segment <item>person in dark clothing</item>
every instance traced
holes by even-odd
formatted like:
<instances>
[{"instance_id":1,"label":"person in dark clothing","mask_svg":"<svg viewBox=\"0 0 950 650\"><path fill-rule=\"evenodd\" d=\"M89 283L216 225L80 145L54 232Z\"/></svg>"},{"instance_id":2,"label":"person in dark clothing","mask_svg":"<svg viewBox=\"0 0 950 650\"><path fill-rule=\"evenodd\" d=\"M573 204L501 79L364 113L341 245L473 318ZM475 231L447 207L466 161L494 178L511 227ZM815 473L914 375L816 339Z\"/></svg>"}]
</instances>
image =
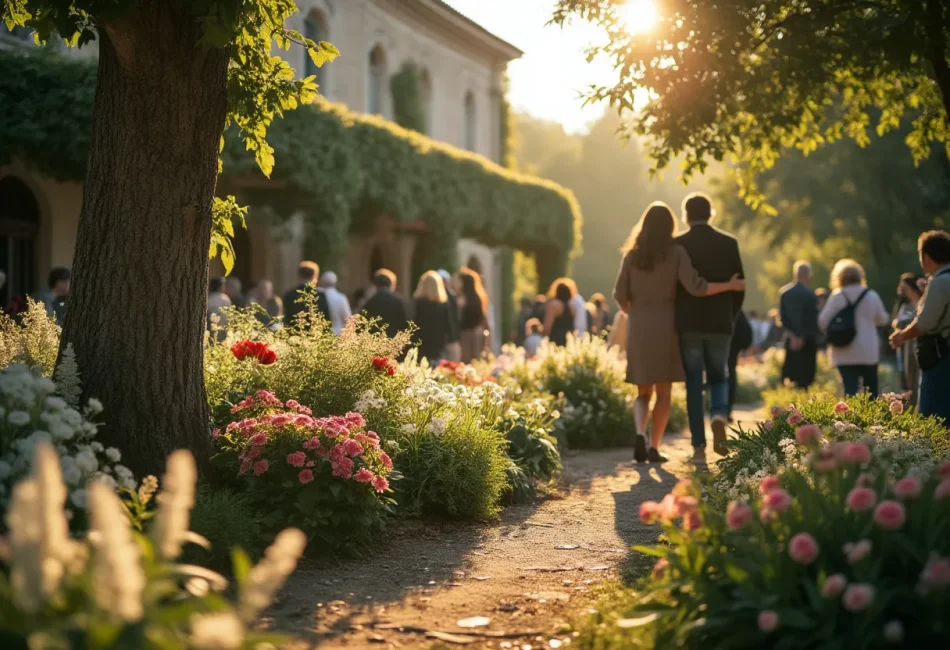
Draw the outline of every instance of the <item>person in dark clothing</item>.
<instances>
[{"instance_id":1,"label":"person in dark clothing","mask_svg":"<svg viewBox=\"0 0 950 650\"><path fill-rule=\"evenodd\" d=\"M489 298L483 287L480 274L474 270L463 266L459 272L461 283L461 316L460 323L461 345L461 362L469 363L476 359L480 358L488 347L491 334L488 316L489 312Z\"/></svg>"},{"instance_id":2,"label":"person in dark clothing","mask_svg":"<svg viewBox=\"0 0 950 650\"><path fill-rule=\"evenodd\" d=\"M387 269L378 269L375 274L373 280L376 291L366 303L363 309L364 315L368 318L378 320L380 329L390 338L394 338L399 332L407 329L409 322L407 300L395 293L397 278L393 272Z\"/></svg>"},{"instance_id":3,"label":"person in dark clothing","mask_svg":"<svg viewBox=\"0 0 950 650\"><path fill-rule=\"evenodd\" d=\"M546 309L547 296L543 294L538 294L535 299L533 306L532 317L536 318L543 323Z\"/></svg>"},{"instance_id":4,"label":"person in dark clothing","mask_svg":"<svg viewBox=\"0 0 950 650\"><path fill-rule=\"evenodd\" d=\"M523 297L520 301L520 305L521 309L515 327L515 331L512 340L519 346L523 346L527 333L526 327L527 321L533 317L534 306L532 300L528 297Z\"/></svg>"},{"instance_id":5,"label":"person in dark clothing","mask_svg":"<svg viewBox=\"0 0 950 650\"><path fill-rule=\"evenodd\" d=\"M812 274L811 265L805 261L797 261L793 268L794 282L782 288L780 296L780 317L785 333L785 358L782 371L782 381L788 380L800 389L806 389L815 381L818 340L818 302L815 294L809 287Z\"/></svg>"},{"instance_id":6,"label":"person in dark clothing","mask_svg":"<svg viewBox=\"0 0 950 650\"><path fill-rule=\"evenodd\" d=\"M298 276L299 284L285 293L283 297L284 315L284 324L289 327L296 327L298 323L298 316L308 311L308 306L303 294L316 294L316 308L326 321L330 323L330 313L329 306L326 296L316 287L319 276L319 266L313 261L303 261L298 266Z\"/></svg>"},{"instance_id":7,"label":"person in dark clothing","mask_svg":"<svg viewBox=\"0 0 950 650\"><path fill-rule=\"evenodd\" d=\"M742 307L745 291L727 292L708 297L692 296L681 284L677 290L676 322L686 379L687 409L695 462L705 461L704 376L709 388L711 425L716 453L724 455L729 451L725 446L728 410L728 357L735 321ZM737 239L709 224L713 212L710 200L705 194L695 193L684 199L683 209L689 230L675 239L685 249L697 273L710 282L727 282L734 276L745 278Z\"/></svg>"},{"instance_id":8,"label":"person in dark clothing","mask_svg":"<svg viewBox=\"0 0 950 650\"><path fill-rule=\"evenodd\" d=\"M575 316L574 309L571 303L574 296L573 283L561 278L552 283L549 293L549 298L546 304L544 324L544 330L550 342L559 346L566 346L568 333L574 331L574 320Z\"/></svg>"},{"instance_id":9,"label":"person in dark clothing","mask_svg":"<svg viewBox=\"0 0 950 650\"><path fill-rule=\"evenodd\" d=\"M448 298L441 278L436 271L428 271L421 276L413 297L414 315L413 321L417 327L414 337L414 342L419 348L419 356L428 360L434 365L440 360L448 342L450 323Z\"/></svg>"},{"instance_id":10,"label":"person in dark clothing","mask_svg":"<svg viewBox=\"0 0 950 650\"><path fill-rule=\"evenodd\" d=\"M438 272L447 295L449 316L449 324L447 342L442 357L448 361L457 362L461 360L461 329L460 322L461 316L459 304L453 285L453 280L451 275L447 270L441 269Z\"/></svg>"},{"instance_id":11,"label":"person in dark clothing","mask_svg":"<svg viewBox=\"0 0 950 650\"><path fill-rule=\"evenodd\" d=\"M738 358L742 353L753 345L753 330L749 320L741 310L737 317L730 345L728 364L729 374L728 415L729 422L733 422L732 413L736 400L738 383L737 370Z\"/></svg>"},{"instance_id":12,"label":"person in dark clothing","mask_svg":"<svg viewBox=\"0 0 950 650\"><path fill-rule=\"evenodd\" d=\"M70 279L71 275L69 269L62 267L58 267L51 270L48 279L48 284L51 294L48 312L55 318L57 325L63 326L66 315L67 300L70 289Z\"/></svg>"}]
</instances>

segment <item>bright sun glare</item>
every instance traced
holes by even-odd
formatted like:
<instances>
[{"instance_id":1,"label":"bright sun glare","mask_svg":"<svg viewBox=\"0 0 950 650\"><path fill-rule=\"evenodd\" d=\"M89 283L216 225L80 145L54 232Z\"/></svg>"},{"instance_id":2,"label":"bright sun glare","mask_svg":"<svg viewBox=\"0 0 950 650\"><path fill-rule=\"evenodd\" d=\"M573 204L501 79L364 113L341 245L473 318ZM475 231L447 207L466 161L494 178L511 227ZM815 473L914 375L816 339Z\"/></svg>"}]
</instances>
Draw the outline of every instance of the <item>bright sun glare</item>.
<instances>
[{"instance_id":1,"label":"bright sun glare","mask_svg":"<svg viewBox=\"0 0 950 650\"><path fill-rule=\"evenodd\" d=\"M658 19L656 6L653 0L628 0L626 4L620 7L618 10L620 17L626 25L628 30L634 33L640 33L650 31L655 25Z\"/></svg>"}]
</instances>

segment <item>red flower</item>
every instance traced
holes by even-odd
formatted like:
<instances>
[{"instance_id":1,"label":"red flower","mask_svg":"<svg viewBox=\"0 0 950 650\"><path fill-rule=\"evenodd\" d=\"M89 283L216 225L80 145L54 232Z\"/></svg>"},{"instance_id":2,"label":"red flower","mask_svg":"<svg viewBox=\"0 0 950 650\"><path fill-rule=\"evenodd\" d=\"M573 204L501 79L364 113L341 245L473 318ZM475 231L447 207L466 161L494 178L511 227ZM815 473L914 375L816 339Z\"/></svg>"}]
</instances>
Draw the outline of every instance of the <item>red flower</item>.
<instances>
[{"instance_id":1,"label":"red flower","mask_svg":"<svg viewBox=\"0 0 950 650\"><path fill-rule=\"evenodd\" d=\"M249 357L255 358L263 365L270 365L277 361L278 357L276 353L268 347L268 343L248 340L241 340L232 345L231 352L237 359L242 361Z\"/></svg>"},{"instance_id":2,"label":"red flower","mask_svg":"<svg viewBox=\"0 0 950 650\"><path fill-rule=\"evenodd\" d=\"M391 366L387 366L386 370L388 375L390 376L394 376L396 372L396 371L395 367Z\"/></svg>"},{"instance_id":3,"label":"red flower","mask_svg":"<svg viewBox=\"0 0 950 650\"><path fill-rule=\"evenodd\" d=\"M378 370L383 370L389 367L390 363L389 359L385 357L373 357L372 362L373 366Z\"/></svg>"}]
</instances>

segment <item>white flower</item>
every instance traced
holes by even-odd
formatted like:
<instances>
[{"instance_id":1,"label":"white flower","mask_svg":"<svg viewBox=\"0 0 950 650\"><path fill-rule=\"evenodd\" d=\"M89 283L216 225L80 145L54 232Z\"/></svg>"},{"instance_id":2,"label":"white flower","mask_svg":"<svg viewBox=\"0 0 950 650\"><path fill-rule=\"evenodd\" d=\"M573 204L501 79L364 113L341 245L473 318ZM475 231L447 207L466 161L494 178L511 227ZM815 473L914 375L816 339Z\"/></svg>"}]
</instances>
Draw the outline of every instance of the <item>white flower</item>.
<instances>
[{"instance_id":1,"label":"white flower","mask_svg":"<svg viewBox=\"0 0 950 650\"><path fill-rule=\"evenodd\" d=\"M158 550L165 559L171 560L180 556L182 544L189 530L190 510L194 506L195 484L197 476L195 463L191 454L185 450L177 450L170 455L166 462L166 471L162 480L162 490L156 498L158 509L152 531ZM117 475L121 466L116 466Z\"/></svg>"},{"instance_id":2,"label":"white flower","mask_svg":"<svg viewBox=\"0 0 950 650\"><path fill-rule=\"evenodd\" d=\"M102 609L115 615L123 621L132 622L140 620L143 615L142 596L146 583L139 547L133 537L130 523L124 507L111 488L100 482L94 482L88 487L90 524L90 538L95 549L93 556L93 584L95 599Z\"/></svg>"},{"instance_id":3,"label":"white flower","mask_svg":"<svg viewBox=\"0 0 950 650\"><path fill-rule=\"evenodd\" d=\"M62 422L54 422L49 425L49 432L56 440L71 440L75 434L75 430L70 426Z\"/></svg>"},{"instance_id":4,"label":"white flower","mask_svg":"<svg viewBox=\"0 0 950 650\"><path fill-rule=\"evenodd\" d=\"M105 454L111 462L118 463L121 459L121 452L117 448L112 447L105 449Z\"/></svg>"},{"instance_id":5,"label":"white flower","mask_svg":"<svg viewBox=\"0 0 950 650\"><path fill-rule=\"evenodd\" d=\"M70 498L70 502L76 507L83 510L86 506L86 493L84 489L77 489L71 493Z\"/></svg>"},{"instance_id":6,"label":"white flower","mask_svg":"<svg viewBox=\"0 0 950 650\"><path fill-rule=\"evenodd\" d=\"M63 513L67 491L60 474L56 453L50 445L41 442L35 449L32 477L16 484L6 518L9 531L9 555L10 579L14 600L25 612L36 612L59 588L67 565L72 559L75 547L69 536L68 523Z\"/></svg>"},{"instance_id":7,"label":"white flower","mask_svg":"<svg viewBox=\"0 0 950 650\"><path fill-rule=\"evenodd\" d=\"M237 650L242 647L244 640L244 627L239 617L233 612L218 612L210 614L197 614L192 616L190 646L199 650Z\"/></svg>"},{"instance_id":8,"label":"white flower","mask_svg":"<svg viewBox=\"0 0 950 650\"><path fill-rule=\"evenodd\" d=\"M59 397L55 396L50 396L45 398L44 403L47 408L56 411L61 411L67 407L66 401Z\"/></svg>"},{"instance_id":9,"label":"white flower","mask_svg":"<svg viewBox=\"0 0 950 650\"><path fill-rule=\"evenodd\" d=\"M64 456L60 458L62 465L62 473L63 479L67 485L74 486L78 485L80 483L82 476L82 472L77 465L75 459L69 456Z\"/></svg>"},{"instance_id":10,"label":"white flower","mask_svg":"<svg viewBox=\"0 0 950 650\"><path fill-rule=\"evenodd\" d=\"M98 470L99 466L95 453L92 449L86 448L75 455L77 465L84 473L89 474Z\"/></svg>"},{"instance_id":11,"label":"white flower","mask_svg":"<svg viewBox=\"0 0 950 650\"><path fill-rule=\"evenodd\" d=\"M87 411L90 415L94 415L103 412L104 408L102 402L95 398L90 398L87 403Z\"/></svg>"},{"instance_id":12,"label":"white flower","mask_svg":"<svg viewBox=\"0 0 950 650\"><path fill-rule=\"evenodd\" d=\"M108 487L110 490L115 491L117 484L115 479L111 476L107 474L101 472L94 475L91 480L93 482L100 483Z\"/></svg>"},{"instance_id":13,"label":"white flower","mask_svg":"<svg viewBox=\"0 0 950 650\"><path fill-rule=\"evenodd\" d=\"M98 453L102 453L105 449L101 443L97 441L90 442L90 447L94 452Z\"/></svg>"},{"instance_id":14,"label":"white flower","mask_svg":"<svg viewBox=\"0 0 950 650\"><path fill-rule=\"evenodd\" d=\"M82 423L82 418L81 414L77 411L73 409L68 409L63 412L63 420L71 426L76 427L80 426Z\"/></svg>"},{"instance_id":15,"label":"white flower","mask_svg":"<svg viewBox=\"0 0 950 650\"><path fill-rule=\"evenodd\" d=\"M253 568L245 581L241 586L239 599L242 616L246 621L253 621L260 612L270 604L273 597L283 584L289 574L293 571L300 556L306 546L306 537L302 531L294 528L287 528L280 532L271 546L266 550L264 558Z\"/></svg>"},{"instance_id":16,"label":"white flower","mask_svg":"<svg viewBox=\"0 0 950 650\"><path fill-rule=\"evenodd\" d=\"M438 436L444 434L446 426L445 420L441 418L437 417L433 417L427 426L427 432L432 433Z\"/></svg>"},{"instance_id":17,"label":"white flower","mask_svg":"<svg viewBox=\"0 0 950 650\"><path fill-rule=\"evenodd\" d=\"M24 426L30 423L31 419L30 415L23 411L13 411L9 413L8 418L9 423L14 426Z\"/></svg>"},{"instance_id":18,"label":"white flower","mask_svg":"<svg viewBox=\"0 0 950 650\"><path fill-rule=\"evenodd\" d=\"M50 394L56 391L56 386L54 382L50 379L45 377L37 378L35 384L37 390L42 394Z\"/></svg>"},{"instance_id":19,"label":"white flower","mask_svg":"<svg viewBox=\"0 0 950 650\"><path fill-rule=\"evenodd\" d=\"M417 426L412 423L405 423L400 428L400 432L408 434L415 434L417 431Z\"/></svg>"}]
</instances>

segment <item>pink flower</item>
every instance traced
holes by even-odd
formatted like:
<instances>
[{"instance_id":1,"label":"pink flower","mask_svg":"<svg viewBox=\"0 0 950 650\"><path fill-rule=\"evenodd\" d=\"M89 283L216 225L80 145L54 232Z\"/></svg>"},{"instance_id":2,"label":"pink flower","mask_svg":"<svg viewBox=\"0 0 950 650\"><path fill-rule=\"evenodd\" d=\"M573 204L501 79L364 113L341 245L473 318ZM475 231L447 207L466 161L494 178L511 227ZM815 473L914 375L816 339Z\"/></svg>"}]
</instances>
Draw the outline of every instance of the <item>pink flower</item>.
<instances>
[{"instance_id":1,"label":"pink flower","mask_svg":"<svg viewBox=\"0 0 950 650\"><path fill-rule=\"evenodd\" d=\"M694 513L698 510L699 503L697 498L692 496L679 496L674 498L674 502L678 516L685 516L689 514Z\"/></svg>"},{"instance_id":2,"label":"pink flower","mask_svg":"<svg viewBox=\"0 0 950 650\"><path fill-rule=\"evenodd\" d=\"M306 454L298 451L290 454L285 458L288 464L294 467L303 467L307 459Z\"/></svg>"},{"instance_id":3,"label":"pink flower","mask_svg":"<svg viewBox=\"0 0 950 650\"><path fill-rule=\"evenodd\" d=\"M771 416L773 419L778 417L785 412L781 406L775 405L771 407L770 412Z\"/></svg>"},{"instance_id":4,"label":"pink flower","mask_svg":"<svg viewBox=\"0 0 950 650\"><path fill-rule=\"evenodd\" d=\"M848 442L842 444L839 449L839 456L842 463L853 465L861 465L869 463L871 459L871 453L869 448L865 444L858 442Z\"/></svg>"},{"instance_id":5,"label":"pink flower","mask_svg":"<svg viewBox=\"0 0 950 650\"><path fill-rule=\"evenodd\" d=\"M941 462L938 468L938 473L942 479L950 479L950 459Z\"/></svg>"},{"instance_id":6,"label":"pink flower","mask_svg":"<svg viewBox=\"0 0 950 650\"><path fill-rule=\"evenodd\" d=\"M386 469L393 469L393 463L389 455L385 452L381 452L379 456L381 462Z\"/></svg>"},{"instance_id":7,"label":"pink flower","mask_svg":"<svg viewBox=\"0 0 950 650\"><path fill-rule=\"evenodd\" d=\"M345 457L344 447L342 443L335 445L330 451L330 458L336 460L341 459Z\"/></svg>"},{"instance_id":8,"label":"pink flower","mask_svg":"<svg viewBox=\"0 0 950 650\"><path fill-rule=\"evenodd\" d=\"M884 500L875 508L874 515L874 522L881 528L888 530L896 530L901 528L905 522L906 518L905 508L900 502L891 500Z\"/></svg>"},{"instance_id":9,"label":"pink flower","mask_svg":"<svg viewBox=\"0 0 950 650\"><path fill-rule=\"evenodd\" d=\"M662 558L655 563L652 571L652 575L654 578L658 578L662 576L666 571L669 565L668 559Z\"/></svg>"},{"instance_id":10,"label":"pink flower","mask_svg":"<svg viewBox=\"0 0 950 650\"><path fill-rule=\"evenodd\" d=\"M950 585L950 560L933 553L928 561L923 570L920 578L921 582L924 586L929 588L936 587L945 587Z\"/></svg>"},{"instance_id":11,"label":"pink flower","mask_svg":"<svg viewBox=\"0 0 950 650\"><path fill-rule=\"evenodd\" d=\"M902 402L898 400L891 401L889 408L890 412L894 415L899 415L903 413L904 407Z\"/></svg>"},{"instance_id":12,"label":"pink flower","mask_svg":"<svg viewBox=\"0 0 950 650\"><path fill-rule=\"evenodd\" d=\"M348 412L344 417L344 419L351 428L361 428L365 425L365 421L363 417L360 413L356 412Z\"/></svg>"},{"instance_id":13,"label":"pink flower","mask_svg":"<svg viewBox=\"0 0 950 650\"><path fill-rule=\"evenodd\" d=\"M782 489L775 489L766 494L763 500L763 505L772 511L783 512L791 506L792 499L788 492Z\"/></svg>"},{"instance_id":14,"label":"pink flower","mask_svg":"<svg viewBox=\"0 0 950 650\"><path fill-rule=\"evenodd\" d=\"M344 457L331 462L332 474L334 477L338 477L346 479L350 479L353 473L353 463L352 459Z\"/></svg>"},{"instance_id":15,"label":"pink flower","mask_svg":"<svg viewBox=\"0 0 950 650\"><path fill-rule=\"evenodd\" d=\"M825 447L812 454L811 463L813 471L820 474L832 472L837 466L837 460L833 451L829 447Z\"/></svg>"},{"instance_id":16,"label":"pink flower","mask_svg":"<svg viewBox=\"0 0 950 650\"><path fill-rule=\"evenodd\" d=\"M788 549L790 557L797 563L807 565L813 563L817 557L819 551L819 547L815 539L811 534L803 532L795 535L791 538Z\"/></svg>"},{"instance_id":17,"label":"pink flower","mask_svg":"<svg viewBox=\"0 0 950 650\"><path fill-rule=\"evenodd\" d=\"M312 470L308 469L304 469L298 473L298 479L301 484L307 484L313 481L314 477Z\"/></svg>"},{"instance_id":18,"label":"pink flower","mask_svg":"<svg viewBox=\"0 0 950 650\"><path fill-rule=\"evenodd\" d=\"M683 520L683 524L684 530L689 531L696 530L702 526L702 520L698 512L692 511L684 515Z\"/></svg>"},{"instance_id":19,"label":"pink flower","mask_svg":"<svg viewBox=\"0 0 950 650\"><path fill-rule=\"evenodd\" d=\"M320 448L320 438L316 436L311 438L304 442L303 447L310 450Z\"/></svg>"},{"instance_id":20,"label":"pink flower","mask_svg":"<svg viewBox=\"0 0 950 650\"><path fill-rule=\"evenodd\" d=\"M382 493L389 488L389 482L385 477L381 476L377 476L373 479L372 484L373 486L378 493Z\"/></svg>"},{"instance_id":21,"label":"pink flower","mask_svg":"<svg viewBox=\"0 0 950 650\"><path fill-rule=\"evenodd\" d=\"M808 446L816 444L821 440L821 431L815 424L805 424L797 429L795 435L797 443L802 446Z\"/></svg>"},{"instance_id":22,"label":"pink flower","mask_svg":"<svg viewBox=\"0 0 950 650\"><path fill-rule=\"evenodd\" d=\"M821 591L821 595L826 598L836 598L842 593L847 585L847 579L843 574L837 573L827 577Z\"/></svg>"},{"instance_id":23,"label":"pink flower","mask_svg":"<svg viewBox=\"0 0 950 650\"><path fill-rule=\"evenodd\" d=\"M293 409L295 410L300 406L299 402L293 399L289 399L291 400L287 400L285 404L287 408Z\"/></svg>"},{"instance_id":24,"label":"pink flower","mask_svg":"<svg viewBox=\"0 0 950 650\"><path fill-rule=\"evenodd\" d=\"M865 559L872 551L872 544L870 540L862 539L855 543L846 543L842 549L849 563L853 565L858 563Z\"/></svg>"},{"instance_id":25,"label":"pink flower","mask_svg":"<svg viewBox=\"0 0 950 650\"><path fill-rule=\"evenodd\" d=\"M733 501L728 504L726 517L729 528L733 530L737 530L743 528L752 519L753 513L750 507L743 503Z\"/></svg>"},{"instance_id":26,"label":"pink flower","mask_svg":"<svg viewBox=\"0 0 950 650\"><path fill-rule=\"evenodd\" d=\"M246 474L251 469L252 465L252 460L246 460L242 462L239 471L239 475Z\"/></svg>"},{"instance_id":27,"label":"pink flower","mask_svg":"<svg viewBox=\"0 0 950 650\"><path fill-rule=\"evenodd\" d=\"M772 430L774 426L774 422L770 420L764 423L763 426L767 431L771 431Z\"/></svg>"},{"instance_id":28,"label":"pink flower","mask_svg":"<svg viewBox=\"0 0 950 650\"><path fill-rule=\"evenodd\" d=\"M935 490L935 499L939 501L943 500L950 497L950 479L945 478L938 484Z\"/></svg>"},{"instance_id":29,"label":"pink flower","mask_svg":"<svg viewBox=\"0 0 950 650\"><path fill-rule=\"evenodd\" d=\"M863 610L870 606L874 597L874 589L871 585L865 584L851 584L846 589L843 598L844 608L851 612L855 612Z\"/></svg>"},{"instance_id":30,"label":"pink flower","mask_svg":"<svg viewBox=\"0 0 950 650\"><path fill-rule=\"evenodd\" d=\"M312 416L312 410L308 407L302 405L297 407L297 409L298 413L309 416Z\"/></svg>"},{"instance_id":31,"label":"pink flower","mask_svg":"<svg viewBox=\"0 0 950 650\"><path fill-rule=\"evenodd\" d=\"M655 523L660 518L662 511L661 512L660 504L654 501L645 501L640 504L639 511L639 516L642 523L650 525Z\"/></svg>"},{"instance_id":32,"label":"pink flower","mask_svg":"<svg viewBox=\"0 0 950 650\"><path fill-rule=\"evenodd\" d=\"M266 444L268 439L266 433L257 433L252 436L248 441L250 445L259 446Z\"/></svg>"},{"instance_id":33,"label":"pink flower","mask_svg":"<svg viewBox=\"0 0 950 650\"><path fill-rule=\"evenodd\" d=\"M920 496L922 489L922 482L919 477L909 476L898 480L894 485L893 492L898 498L903 500L914 499Z\"/></svg>"},{"instance_id":34,"label":"pink flower","mask_svg":"<svg viewBox=\"0 0 950 650\"><path fill-rule=\"evenodd\" d=\"M848 494L846 498L846 504L849 510L856 512L862 512L872 509L876 503L877 499L875 492L871 489L866 487L854 487Z\"/></svg>"},{"instance_id":35,"label":"pink flower","mask_svg":"<svg viewBox=\"0 0 950 650\"><path fill-rule=\"evenodd\" d=\"M254 459L259 457L262 452L263 447L259 446L251 446L246 454L246 458L250 459Z\"/></svg>"},{"instance_id":36,"label":"pink flower","mask_svg":"<svg viewBox=\"0 0 950 650\"><path fill-rule=\"evenodd\" d=\"M764 507L759 510L759 519L762 524L767 524L778 515L775 512L766 507Z\"/></svg>"},{"instance_id":37,"label":"pink flower","mask_svg":"<svg viewBox=\"0 0 950 650\"><path fill-rule=\"evenodd\" d=\"M833 407L834 415L842 415L849 412L851 410L849 405L844 402L839 402Z\"/></svg>"},{"instance_id":38,"label":"pink flower","mask_svg":"<svg viewBox=\"0 0 950 650\"><path fill-rule=\"evenodd\" d=\"M793 426L798 424L804 420L802 415L799 411L795 410L787 418L788 424Z\"/></svg>"},{"instance_id":39,"label":"pink flower","mask_svg":"<svg viewBox=\"0 0 950 650\"><path fill-rule=\"evenodd\" d=\"M768 475L760 483L759 489L762 494L766 494L780 487L780 480L778 476L774 475Z\"/></svg>"},{"instance_id":40,"label":"pink flower","mask_svg":"<svg viewBox=\"0 0 950 650\"><path fill-rule=\"evenodd\" d=\"M353 478L358 482L365 483L369 483L373 481L374 475L371 471L364 467L357 471Z\"/></svg>"},{"instance_id":41,"label":"pink flower","mask_svg":"<svg viewBox=\"0 0 950 650\"><path fill-rule=\"evenodd\" d=\"M256 462L253 466L253 473L256 477L266 472L269 468L269 462L265 459Z\"/></svg>"},{"instance_id":42,"label":"pink flower","mask_svg":"<svg viewBox=\"0 0 950 650\"><path fill-rule=\"evenodd\" d=\"M343 444L343 449L344 453L348 456L354 456L358 455L363 452L363 448L358 441L351 439L347 439Z\"/></svg>"},{"instance_id":43,"label":"pink flower","mask_svg":"<svg viewBox=\"0 0 950 650\"><path fill-rule=\"evenodd\" d=\"M777 629L779 625L779 615L774 611L770 610L766 610L759 613L757 619L757 625L760 631L766 633L770 633Z\"/></svg>"}]
</instances>

